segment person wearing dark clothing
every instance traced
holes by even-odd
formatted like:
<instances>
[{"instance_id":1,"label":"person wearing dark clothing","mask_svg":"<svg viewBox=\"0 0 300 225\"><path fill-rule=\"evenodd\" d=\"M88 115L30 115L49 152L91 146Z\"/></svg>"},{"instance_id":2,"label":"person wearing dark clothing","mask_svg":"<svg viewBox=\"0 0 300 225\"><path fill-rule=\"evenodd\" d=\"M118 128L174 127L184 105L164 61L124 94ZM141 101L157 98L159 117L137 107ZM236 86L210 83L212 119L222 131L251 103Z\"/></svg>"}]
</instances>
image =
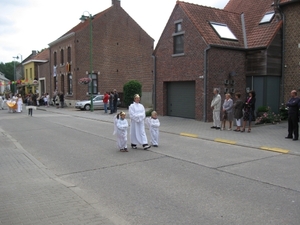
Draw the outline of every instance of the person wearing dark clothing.
<instances>
[{"instance_id":1,"label":"person wearing dark clothing","mask_svg":"<svg viewBox=\"0 0 300 225\"><path fill-rule=\"evenodd\" d=\"M116 90L117 89L114 89L114 93L113 106L114 110L113 111L115 114L117 111L117 106L118 98L118 94Z\"/></svg>"},{"instance_id":2,"label":"person wearing dark clothing","mask_svg":"<svg viewBox=\"0 0 300 225\"><path fill-rule=\"evenodd\" d=\"M59 96L61 107L62 108L64 108L64 96L63 92L62 93L61 92Z\"/></svg>"},{"instance_id":3,"label":"person wearing dark clothing","mask_svg":"<svg viewBox=\"0 0 300 225\"><path fill-rule=\"evenodd\" d=\"M109 100L110 114L113 114L114 110L113 105L114 95L112 91L110 93Z\"/></svg>"},{"instance_id":4,"label":"person wearing dark clothing","mask_svg":"<svg viewBox=\"0 0 300 225\"><path fill-rule=\"evenodd\" d=\"M33 107L32 106L34 105L31 97L30 96L28 100L27 98L27 105L29 106L28 109L28 115L32 116Z\"/></svg>"},{"instance_id":5,"label":"person wearing dark clothing","mask_svg":"<svg viewBox=\"0 0 300 225\"><path fill-rule=\"evenodd\" d=\"M299 118L299 110L300 100L297 96L297 94L296 90L292 90L290 96L291 94L291 98L289 100L286 105L288 108L288 136L284 138L291 139L295 140L294 141L298 140L299 136L299 124L298 126ZM293 136L294 134L294 138Z\"/></svg>"},{"instance_id":6,"label":"person wearing dark clothing","mask_svg":"<svg viewBox=\"0 0 300 225\"><path fill-rule=\"evenodd\" d=\"M248 133L252 132L251 131L251 123L254 119L255 105L256 100L255 96L255 92L254 91L250 91L248 96L244 104L244 108L243 123L243 127L241 131L242 132L244 132L247 121L249 121Z\"/></svg>"}]
</instances>

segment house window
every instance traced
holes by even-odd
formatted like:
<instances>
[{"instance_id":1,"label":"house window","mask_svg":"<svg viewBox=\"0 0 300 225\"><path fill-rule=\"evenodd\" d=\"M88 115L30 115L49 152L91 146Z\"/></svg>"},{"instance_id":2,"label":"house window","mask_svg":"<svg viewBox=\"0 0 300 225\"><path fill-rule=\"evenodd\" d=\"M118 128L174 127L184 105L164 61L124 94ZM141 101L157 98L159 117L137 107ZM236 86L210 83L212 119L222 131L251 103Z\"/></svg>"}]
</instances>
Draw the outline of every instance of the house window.
<instances>
[{"instance_id":1,"label":"house window","mask_svg":"<svg viewBox=\"0 0 300 225\"><path fill-rule=\"evenodd\" d=\"M57 54L58 53L54 52L54 66L58 65L57 64Z\"/></svg>"},{"instance_id":2,"label":"house window","mask_svg":"<svg viewBox=\"0 0 300 225\"><path fill-rule=\"evenodd\" d=\"M30 77L31 81L33 76L32 75L32 68L30 68Z\"/></svg>"},{"instance_id":3,"label":"house window","mask_svg":"<svg viewBox=\"0 0 300 225\"><path fill-rule=\"evenodd\" d=\"M98 93L97 80L97 75L95 74L91 74L90 77L92 80L89 84L89 94L91 91L91 84L92 86L92 94L96 94Z\"/></svg>"},{"instance_id":4,"label":"house window","mask_svg":"<svg viewBox=\"0 0 300 225\"><path fill-rule=\"evenodd\" d=\"M182 20L178 21L175 21L175 32L173 34L173 54L183 54L184 52L184 31L182 31Z\"/></svg>"},{"instance_id":5,"label":"house window","mask_svg":"<svg viewBox=\"0 0 300 225\"><path fill-rule=\"evenodd\" d=\"M62 48L60 54L61 52L61 65L64 65L64 50Z\"/></svg>"},{"instance_id":6,"label":"house window","mask_svg":"<svg viewBox=\"0 0 300 225\"><path fill-rule=\"evenodd\" d=\"M215 31L221 39L237 40L236 36L235 36L226 24L217 23L213 22L210 22L211 26L213 27Z\"/></svg>"},{"instance_id":7,"label":"house window","mask_svg":"<svg viewBox=\"0 0 300 225\"><path fill-rule=\"evenodd\" d=\"M71 48L70 45L67 49L67 60L69 64L71 61Z\"/></svg>"},{"instance_id":8,"label":"house window","mask_svg":"<svg viewBox=\"0 0 300 225\"><path fill-rule=\"evenodd\" d=\"M72 74L68 74L68 94L71 94L69 95L73 94L72 83Z\"/></svg>"},{"instance_id":9,"label":"house window","mask_svg":"<svg viewBox=\"0 0 300 225\"><path fill-rule=\"evenodd\" d=\"M28 80L29 79L28 74L28 69L26 69L25 72L25 78Z\"/></svg>"},{"instance_id":10,"label":"house window","mask_svg":"<svg viewBox=\"0 0 300 225\"><path fill-rule=\"evenodd\" d=\"M65 93L64 86L64 76L62 73L61 78L61 92L64 93Z\"/></svg>"},{"instance_id":11,"label":"house window","mask_svg":"<svg viewBox=\"0 0 300 225\"><path fill-rule=\"evenodd\" d=\"M268 23L270 23L272 20L274 16L275 12L269 12L267 13L266 13L262 19L259 24Z\"/></svg>"},{"instance_id":12,"label":"house window","mask_svg":"<svg viewBox=\"0 0 300 225\"><path fill-rule=\"evenodd\" d=\"M54 89L56 92L57 88L57 76L55 76L54 79Z\"/></svg>"}]
</instances>

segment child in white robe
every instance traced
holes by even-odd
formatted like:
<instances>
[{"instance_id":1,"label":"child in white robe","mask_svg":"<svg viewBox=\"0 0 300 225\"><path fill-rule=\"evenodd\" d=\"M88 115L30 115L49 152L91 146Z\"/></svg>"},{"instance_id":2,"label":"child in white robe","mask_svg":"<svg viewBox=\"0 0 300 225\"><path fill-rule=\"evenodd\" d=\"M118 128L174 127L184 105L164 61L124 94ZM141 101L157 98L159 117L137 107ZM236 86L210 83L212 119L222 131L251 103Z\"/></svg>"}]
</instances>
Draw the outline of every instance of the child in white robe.
<instances>
[{"instance_id":1,"label":"child in white robe","mask_svg":"<svg viewBox=\"0 0 300 225\"><path fill-rule=\"evenodd\" d=\"M158 118L157 117L157 112L152 110L151 117L146 118L146 124L148 125L150 133L151 139L151 140L153 147L158 147L159 135L159 130L160 122Z\"/></svg>"},{"instance_id":2,"label":"child in white robe","mask_svg":"<svg viewBox=\"0 0 300 225\"><path fill-rule=\"evenodd\" d=\"M127 136L128 122L125 117L127 117L126 116L125 112L121 112L115 117L114 126L115 124L114 134L118 135L117 136L117 145L121 152L128 152L127 147Z\"/></svg>"}]
</instances>

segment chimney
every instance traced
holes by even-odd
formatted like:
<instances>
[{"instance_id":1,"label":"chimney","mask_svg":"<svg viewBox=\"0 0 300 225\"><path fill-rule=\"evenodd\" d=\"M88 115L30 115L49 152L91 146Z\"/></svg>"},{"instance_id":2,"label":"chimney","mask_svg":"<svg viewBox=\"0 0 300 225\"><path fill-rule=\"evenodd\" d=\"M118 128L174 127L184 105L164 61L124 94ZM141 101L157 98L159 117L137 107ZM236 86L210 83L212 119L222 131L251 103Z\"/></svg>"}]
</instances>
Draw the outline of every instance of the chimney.
<instances>
[{"instance_id":1,"label":"chimney","mask_svg":"<svg viewBox=\"0 0 300 225\"><path fill-rule=\"evenodd\" d=\"M120 4L121 0L112 0L112 5L114 5L118 6L116 5L120 6L121 2Z\"/></svg>"}]
</instances>

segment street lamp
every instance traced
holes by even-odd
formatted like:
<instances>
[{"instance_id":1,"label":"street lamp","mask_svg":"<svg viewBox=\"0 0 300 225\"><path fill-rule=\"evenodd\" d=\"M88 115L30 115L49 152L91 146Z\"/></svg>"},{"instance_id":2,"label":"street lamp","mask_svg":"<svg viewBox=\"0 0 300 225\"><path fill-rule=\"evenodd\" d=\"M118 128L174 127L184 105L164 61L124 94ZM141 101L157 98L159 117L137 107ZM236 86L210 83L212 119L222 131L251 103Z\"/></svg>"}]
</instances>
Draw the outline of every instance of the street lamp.
<instances>
[{"instance_id":1,"label":"street lamp","mask_svg":"<svg viewBox=\"0 0 300 225\"><path fill-rule=\"evenodd\" d=\"M90 72L89 72L91 80L90 85L90 94L91 106L90 111L93 112L93 93L92 95L93 89L92 75L93 71L93 54L92 50L93 46L93 42L92 27L92 21L94 18L88 11L84 11L83 14L80 19L82 23L89 19L90 35ZM85 16L84 13L87 12L88 14L88 16Z\"/></svg>"},{"instance_id":2,"label":"street lamp","mask_svg":"<svg viewBox=\"0 0 300 225\"><path fill-rule=\"evenodd\" d=\"M13 90L15 95L16 89L16 71L15 60L14 61L14 83L13 88L14 86ZM16 57L14 57L12 58L17 60L19 59L19 55L20 55L21 62L22 64L22 55L18 54ZM21 72L22 74L22 71Z\"/></svg>"}]
</instances>

